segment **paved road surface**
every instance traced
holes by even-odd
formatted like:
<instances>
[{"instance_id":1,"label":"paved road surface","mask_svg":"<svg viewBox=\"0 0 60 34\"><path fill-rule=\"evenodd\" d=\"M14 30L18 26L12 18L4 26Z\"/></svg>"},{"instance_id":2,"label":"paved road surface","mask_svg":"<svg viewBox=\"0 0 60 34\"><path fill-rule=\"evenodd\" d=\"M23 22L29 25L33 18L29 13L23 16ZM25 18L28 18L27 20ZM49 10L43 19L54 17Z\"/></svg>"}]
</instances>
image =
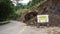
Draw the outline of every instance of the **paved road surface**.
<instances>
[{"instance_id":1,"label":"paved road surface","mask_svg":"<svg viewBox=\"0 0 60 34\"><path fill-rule=\"evenodd\" d=\"M58 27L52 27L46 28L48 27L41 28L37 28L34 26L25 26L27 25L21 22L15 21L11 21L11 23L0 26L0 34L59 34L60 32L60 28Z\"/></svg>"}]
</instances>

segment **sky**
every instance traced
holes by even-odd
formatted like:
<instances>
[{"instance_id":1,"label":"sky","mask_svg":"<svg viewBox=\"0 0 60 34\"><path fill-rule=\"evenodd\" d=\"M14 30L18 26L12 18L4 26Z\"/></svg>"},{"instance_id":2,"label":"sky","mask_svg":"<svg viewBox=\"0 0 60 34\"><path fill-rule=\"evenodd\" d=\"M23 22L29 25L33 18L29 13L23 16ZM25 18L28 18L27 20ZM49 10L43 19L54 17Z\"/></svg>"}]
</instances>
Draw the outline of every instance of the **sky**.
<instances>
[{"instance_id":1,"label":"sky","mask_svg":"<svg viewBox=\"0 0 60 34\"><path fill-rule=\"evenodd\" d=\"M22 5L26 5L30 2L28 1L33 1L31 0L22 0L17 3L21 3ZM13 1L14 6L16 6L17 2L14 0L10 0Z\"/></svg>"}]
</instances>

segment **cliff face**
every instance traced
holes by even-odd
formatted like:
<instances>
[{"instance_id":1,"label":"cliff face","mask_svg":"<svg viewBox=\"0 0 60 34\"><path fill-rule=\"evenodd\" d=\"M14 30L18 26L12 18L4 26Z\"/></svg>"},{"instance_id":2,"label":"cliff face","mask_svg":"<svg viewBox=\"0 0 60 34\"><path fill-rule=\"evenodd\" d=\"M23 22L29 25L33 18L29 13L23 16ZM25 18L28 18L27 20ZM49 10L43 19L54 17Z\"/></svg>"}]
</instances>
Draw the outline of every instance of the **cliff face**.
<instances>
[{"instance_id":1,"label":"cliff face","mask_svg":"<svg viewBox=\"0 0 60 34\"><path fill-rule=\"evenodd\" d=\"M38 12L39 16L41 14L48 14L49 16L49 24L52 26L60 26L60 0L47 0L46 2L39 6L39 10Z\"/></svg>"}]
</instances>

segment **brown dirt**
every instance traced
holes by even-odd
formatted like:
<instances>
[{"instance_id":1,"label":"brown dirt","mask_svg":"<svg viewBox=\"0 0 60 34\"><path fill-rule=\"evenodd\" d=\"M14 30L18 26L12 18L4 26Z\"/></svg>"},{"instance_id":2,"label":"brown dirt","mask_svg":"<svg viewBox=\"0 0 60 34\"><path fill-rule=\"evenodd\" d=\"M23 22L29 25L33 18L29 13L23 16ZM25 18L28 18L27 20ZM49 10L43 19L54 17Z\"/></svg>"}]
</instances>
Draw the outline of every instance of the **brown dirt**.
<instances>
[{"instance_id":1,"label":"brown dirt","mask_svg":"<svg viewBox=\"0 0 60 34\"><path fill-rule=\"evenodd\" d=\"M35 12L29 15L31 15L35 14L37 15L31 18L27 21L26 22L26 23L32 25L30 24L36 25L37 24L37 20L36 16L39 15L44 14L48 14L49 16L49 23L47 23L51 26L59 26L60 28L60 0L47 0L47 1L40 5L39 4L39 8L37 12L35 9L31 9L26 12L25 13L27 14L22 14L21 19L20 17L21 21L24 21L25 23L25 15L30 13L33 12ZM29 18L28 16L27 18ZM36 14L37 13L39 14Z\"/></svg>"}]
</instances>

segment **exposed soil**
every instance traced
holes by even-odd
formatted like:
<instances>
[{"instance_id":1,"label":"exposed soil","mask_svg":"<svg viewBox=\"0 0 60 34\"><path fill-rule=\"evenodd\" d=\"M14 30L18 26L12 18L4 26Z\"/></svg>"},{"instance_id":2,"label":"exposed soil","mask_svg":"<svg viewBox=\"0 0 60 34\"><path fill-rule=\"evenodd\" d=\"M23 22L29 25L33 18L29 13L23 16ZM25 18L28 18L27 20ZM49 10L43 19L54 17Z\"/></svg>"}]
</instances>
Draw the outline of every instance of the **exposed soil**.
<instances>
[{"instance_id":1,"label":"exposed soil","mask_svg":"<svg viewBox=\"0 0 60 34\"><path fill-rule=\"evenodd\" d=\"M44 14L48 14L49 16L49 23L47 23L51 26L59 26L60 28L60 0L47 0L47 1L40 5L39 4L39 8L37 12L35 9L27 10L29 11L25 12L25 14L22 14L21 19L20 17L21 21L27 22L26 23L29 25L36 25L37 24L37 20L36 16L39 15ZM29 16L33 15L32 16L32 17ZM26 18L27 18L27 19L26 20Z\"/></svg>"}]
</instances>

